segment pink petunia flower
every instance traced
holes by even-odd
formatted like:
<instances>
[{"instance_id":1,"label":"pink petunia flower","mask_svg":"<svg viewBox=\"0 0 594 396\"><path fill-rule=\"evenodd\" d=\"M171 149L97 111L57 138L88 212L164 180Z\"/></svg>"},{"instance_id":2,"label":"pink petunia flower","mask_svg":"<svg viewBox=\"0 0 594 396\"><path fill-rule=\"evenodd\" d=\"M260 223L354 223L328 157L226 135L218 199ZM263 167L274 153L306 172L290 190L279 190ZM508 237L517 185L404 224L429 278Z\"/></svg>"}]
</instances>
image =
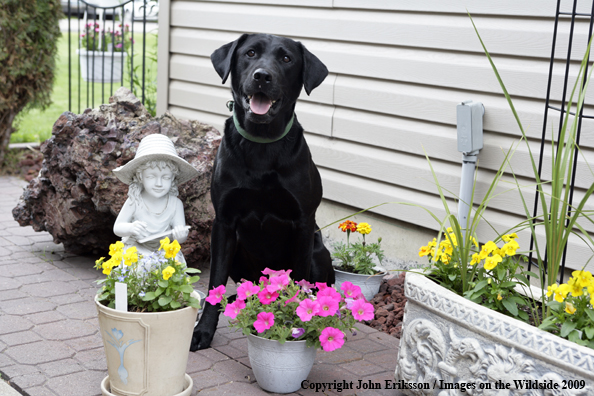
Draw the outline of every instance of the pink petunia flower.
<instances>
[{"instance_id":1,"label":"pink petunia flower","mask_svg":"<svg viewBox=\"0 0 594 396\"><path fill-rule=\"evenodd\" d=\"M340 288L344 293L345 298L351 298L355 299L359 297L362 293L361 294L361 289L358 285L354 285L350 282L347 281L343 283L342 284Z\"/></svg>"},{"instance_id":2,"label":"pink petunia flower","mask_svg":"<svg viewBox=\"0 0 594 396\"><path fill-rule=\"evenodd\" d=\"M290 276L290 272L291 274L292 270L273 270L269 268L264 268L266 269L261 272L265 275L269 275L271 277L270 278L278 276L285 275Z\"/></svg>"},{"instance_id":3,"label":"pink petunia flower","mask_svg":"<svg viewBox=\"0 0 594 396\"><path fill-rule=\"evenodd\" d=\"M336 300L331 297L324 296L318 298L317 301L319 305L319 309L318 316L322 317L333 316L339 308L339 304Z\"/></svg>"},{"instance_id":4,"label":"pink petunia flower","mask_svg":"<svg viewBox=\"0 0 594 396\"><path fill-rule=\"evenodd\" d=\"M244 300L249 297L253 295L258 293L261 289L256 285L254 285L252 281L247 281L243 283L237 288L237 295L239 299Z\"/></svg>"},{"instance_id":5,"label":"pink petunia flower","mask_svg":"<svg viewBox=\"0 0 594 396\"><path fill-rule=\"evenodd\" d=\"M235 319L241 310L246 307L245 301L241 300L237 300L233 303L227 305L224 312L224 315L230 317L230 318Z\"/></svg>"},{"instance_id":6,"label":"pink petunia flower","mask_svg":"<svg viewBox=\"0 0 594 396\"><path fill-rule=\"evenodd\" d=\"M289 284L290 280L290 278L285 274L283 274L278 276L270 277L270 284L266 286L266 289L271 292L274 292L285 289L288 284Z\"/></svg>"},{"instance_id":7,"label":"pink petunia flower","mask_svg":"<svg viewBox=\"0 0 594 396\"><path fill-rule=\"evenodd\" d=\"M338 349L342 347L344 343L344 333L340 330L336 328L330 327L326 327L322 332L319 338L321 343L323 351L329 352Z\"/></svg>"},{"instance_id":8,"label":"pink petunia flower","mask_svg":"<svg viewBox=\"0 0 594 396\"><path fill-rule=\"evenodd\" d=\"M261 303L265 305L267 305L274 301L278 298L279 294L276 292L272 293L266 289L264 289L258 293L258 297Z\"/></svg>"},{"instance_id":9,"label":"pink petunia flower","mask_svg":"<svg viewBox=\"0 0 594 396\"><path fill-rule=\"evenodd\" d=\"M314 315L316 315L319 311L319 302L308 299L304 299L299 305L296 310L296 313L303 322L310 321Z\"/></svg>"},{"instance_id":10,"label":"pink petunia flower","mask_svg":"<svg viewBox=\"0 0 594 396\"><path fill-rule=\"evenodd\" d=\"M353 315L354 319L361 321L365 321L374 319L374 308L372 304L368 303L361 299L359 299L354 301L351 308Z\"/></svg>"},{"instance_id":11,"label":"pink petunia flower","mask_svg":"<svg viewBox=\"0 0 594 396\"><path fill-rule=\"evenodd\" d=\"M270 283L267 277L263 276L262 275L259 279L259 283L265 288L266 286L270 284Z\"/></svg>"},{"instance_id":12,"label":"pink petunia flower","mask_svg":"<svg viewBox=\"0 0 594 396\"><path fill-rule=\"evenodd\" d=\"M290 303L296 301L300 301L297 298L298 294L299 296L299 291L297 291L294 296L287 300L284 304L285 306Z\"/></svg>"},{"instance_id":13,"label":"pink petunia flower","mask_svg":"<svg viewBox=\"0 0 594 396\"><path fill-rule=\"evenodd\" d=\"M347 309L351 309L353 305L355 300L351 298L345 298L346 307Z\"/></svg>"},{"instance_id":14,"label":"pink petunia flower","mask_svg":"<svg viewBox=\"0 0 594 396\"><path fill-rule=\"evenodd\" d=\"M321 291L329 287L325 282L316 282L315 286L317 287L319 291Z\"/></svg>"},{"instance_id":15,"label":"pink petunia flower","mask_svg":"<svg viewBox=\"0 0 594 396\"><path fill-rule=\"evenodd\" d=\"M339 304L342 299L342 298L341 294L331 287L324 288L326 289L320 290L317 294L317 298L324 297L329 297L336 301Z\"/></svg>"},{"instance_id":16,"label":"pink petunia flower","mask_svg":"<svg viewBox=\"0 0 594 396\"><path fill-rule=\"evenodd\" d=\"M305 293L309 293L315 286L315 285L305 280L302 280L298 282L295 283L300 286Z\"/></svg>"},{"instance_id":17,"label":"pink petunia flower","mask_svg":"<svg viewBox=\"0 0 594 396\"><path fill-rule=\"evenodd\" d=\"M254 323L254 326L258 333L261 333L270 328L274 325L274 314L271 312L262 312L257 315L257 319Z\"/></svg>"},{"instance_id":18,"label":"pink petunia flower","mask_svg":"<svg viewBox=\"0 0 594 396\"><path fill-rule=\"evenodd\" d=\"M221 302L223 296L226 292L225 285L221 285L209 291L209 297L205 298L205 301L209 302L210 304L215 305Z\"/></svg>"}]
</instances>

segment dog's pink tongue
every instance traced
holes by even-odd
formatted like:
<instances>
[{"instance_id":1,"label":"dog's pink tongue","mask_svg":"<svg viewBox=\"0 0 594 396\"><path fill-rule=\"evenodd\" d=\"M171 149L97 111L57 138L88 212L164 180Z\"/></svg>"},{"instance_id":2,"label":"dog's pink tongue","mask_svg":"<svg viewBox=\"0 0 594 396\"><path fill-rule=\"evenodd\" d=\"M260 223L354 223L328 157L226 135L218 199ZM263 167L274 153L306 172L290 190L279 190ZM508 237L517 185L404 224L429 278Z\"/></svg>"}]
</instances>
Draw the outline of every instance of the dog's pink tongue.
<instances>
[{"instance_id":1,"label":"dog's pink tongue","mask_svg":"<svg viewBox=\"0 0 594 396\"><path fill-rule=\"evenodd\" d=\"M266 95L259 93L254 94L250 102L250 107L253 113L260 115L263 115L267 113L271 106L271 101Z\"/></svg>"}]
</instances>

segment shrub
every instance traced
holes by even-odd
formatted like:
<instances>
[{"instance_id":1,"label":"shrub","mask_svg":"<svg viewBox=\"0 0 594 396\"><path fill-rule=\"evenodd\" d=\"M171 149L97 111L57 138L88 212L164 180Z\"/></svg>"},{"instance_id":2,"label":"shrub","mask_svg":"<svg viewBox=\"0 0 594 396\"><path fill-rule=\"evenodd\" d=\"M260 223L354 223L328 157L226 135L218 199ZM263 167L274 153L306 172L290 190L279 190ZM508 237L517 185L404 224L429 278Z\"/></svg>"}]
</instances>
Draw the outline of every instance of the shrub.
<instances>
[{"instance_id":1,"label":"shrub","mask_svg":"<svg viewBox=\"0 0 594 396\"><path fill-rule=\"evenodd\" d=\"M54 78L55 58L57 51L57 40L60 35L59 22L62 12L59 0L0 0L0 66L0 124L0 164L2 163L10 140L10 135L16 130L13 125L16 115L28 106L44 109L51 103L50 96Z\"/></svg>"}]
</instances>

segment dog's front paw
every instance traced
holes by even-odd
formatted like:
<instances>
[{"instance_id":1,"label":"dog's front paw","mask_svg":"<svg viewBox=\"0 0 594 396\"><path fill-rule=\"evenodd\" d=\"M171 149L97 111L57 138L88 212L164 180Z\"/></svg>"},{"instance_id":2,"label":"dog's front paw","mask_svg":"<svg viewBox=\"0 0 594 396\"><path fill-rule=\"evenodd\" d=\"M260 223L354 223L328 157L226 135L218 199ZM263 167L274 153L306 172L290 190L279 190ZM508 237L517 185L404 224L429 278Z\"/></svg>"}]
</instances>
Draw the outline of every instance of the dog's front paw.
<instances>
[{"instance_id":1,"label":"dog's front paw","mask_svg":"<svg viewBox=\"0 0 594 396\"><path fill-rule=\"evenodd\" d=\"M214 336L214 332L206 331L202 329L199 324L194 330L190 347L190 351L194 352L195 351L208 348L210 345Z\"/></svg>"}]
</instances>

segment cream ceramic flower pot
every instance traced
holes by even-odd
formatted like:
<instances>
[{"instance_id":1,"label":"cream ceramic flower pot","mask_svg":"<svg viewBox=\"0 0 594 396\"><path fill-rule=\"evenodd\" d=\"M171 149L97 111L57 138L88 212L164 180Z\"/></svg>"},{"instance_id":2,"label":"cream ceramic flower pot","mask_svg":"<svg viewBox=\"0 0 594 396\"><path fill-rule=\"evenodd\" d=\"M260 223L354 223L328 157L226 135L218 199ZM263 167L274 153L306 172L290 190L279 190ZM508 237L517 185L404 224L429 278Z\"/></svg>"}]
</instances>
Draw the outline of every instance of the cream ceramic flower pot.
<instances>
[{"instance_id":1,"label":"cream ceramic flower pot","mask_svg":"<svg viewBox=\"0 0 594 396\"><path fill-rule=\"evenodd\" d=\"M438 285L422 275L410 272L406 274L405 293L407 298L394 385L409 386L401 391L408 395L459 395L463 386L468 395L498 395L563 396L594 395L594 350L576 344L474 303Z\"/></svg>"},{"instance_id":2,"label":"cream ceramic flower pot","mask_svg":"<svg viewBox=\"0 0 594 396\"><path fill-rule=\"evenodd\" d=\"M118 83L122 81L122 71L127 57L127 53L106 51L87 51L85 48L76 50L80 60L80 70L83 81L87 81L99 83Z\"/></svg>"},{"instance_id":3,"label":"cream ceramic flower pot","mask_svg":"<svg viewBox=\"0 0 594 396\"><path fill-rule=\"evenodd\" d=\"M288 341L282 344L275 340L265 339L251 334L247 336L248 344L248 355L251 366L259 386L266 391L277 393L289 393L294 392L301 388L301 384L308 376L313 366L315 360L316 352L315 348L306 346L306 341Z\"/></svg>"},{"instance_id":4,"label":"cream ceramic flower pot","mask_svg":"<svg viewBox=\"0 0 594 396\"><path fill-rule=\"evenodd\" d=\"M139 395L146 396L188 396L192 392L192 379L185 373L193 330L198 310L190 307L172 311L156 313L145 313L123 312L109 308L98 302L96 297L95 301L98 312L100 331L103 339L109 375L101 384L103 395L108 396L112 395L125 396ZM195 291L192 296L199 300L199 296Z\"/></svg>"}]
</instances>

